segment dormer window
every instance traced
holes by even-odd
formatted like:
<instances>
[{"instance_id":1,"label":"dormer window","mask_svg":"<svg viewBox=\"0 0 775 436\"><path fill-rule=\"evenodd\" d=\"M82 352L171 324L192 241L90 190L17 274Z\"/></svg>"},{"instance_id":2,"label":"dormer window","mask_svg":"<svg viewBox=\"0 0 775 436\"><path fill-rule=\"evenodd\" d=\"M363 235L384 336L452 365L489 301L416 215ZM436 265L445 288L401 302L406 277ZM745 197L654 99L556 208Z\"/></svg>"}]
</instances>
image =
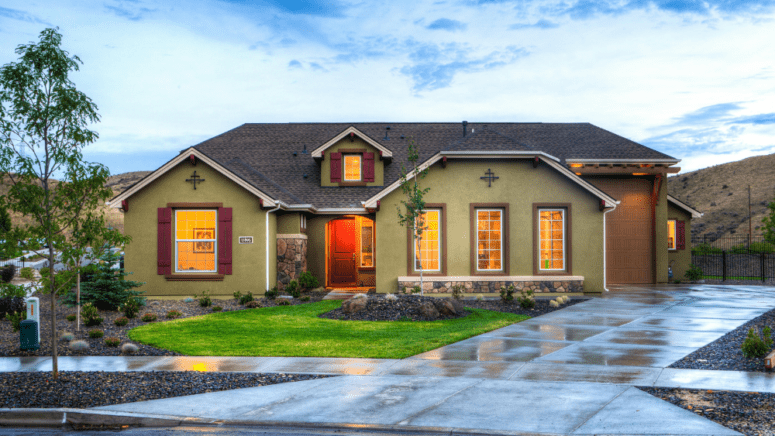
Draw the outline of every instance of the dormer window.
<instances>
[{"instance_id":1,"label":"dormer window","mask_svg":"<svg viewBox=\"0 0 775 436\"><path fill-rule=\"evenodd\" d=\"M329 153L328 156L330 163L330 182L337 183L341 186L367 186L366 183L373 183L375 179L375 152L369 152L365 149L339 149L338 151Z\"/></svg>"},{"instance_id":2,"label":"dormer window","mask_svg":"<svg viewBox=\"0 0 775 436\"><path fill-rule=\"evenodd\" d=\"M358 182L362 180L362 154L350 154L348 155L344 155L344 181L349 182Z\"/></svg>"}]
</instances>

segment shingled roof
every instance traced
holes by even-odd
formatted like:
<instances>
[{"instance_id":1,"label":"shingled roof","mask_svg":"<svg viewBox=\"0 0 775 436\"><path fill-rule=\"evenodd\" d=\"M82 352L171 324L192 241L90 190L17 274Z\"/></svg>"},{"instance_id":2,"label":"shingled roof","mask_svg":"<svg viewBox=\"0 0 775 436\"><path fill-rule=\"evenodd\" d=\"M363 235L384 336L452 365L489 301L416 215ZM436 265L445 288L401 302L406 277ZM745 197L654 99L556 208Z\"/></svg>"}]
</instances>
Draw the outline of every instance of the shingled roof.
<instances>
[{"instance_id":1,"label":"shingled roof","mask_svg":"<svg viewBox=\"0 0 775 436\"><path fill-rule=\"evenodd\" d=\"M385 165L384 182L386 186L399 179L401 166L406 162L407 141L411 139L419 144L420 163L443 151L540 151L558 158L564 165L565 159L641 159L645 161L674 158L587 123L470 123L465 137L461 123L290 123L286 124L246 124L198 144L195 148L268 195L289 204L309 204L319 208L361 208L362 202L380 192L384 187L325 187L320 185L320 165L309 153L349 127L354 127L374 141L393 152L393 161ZM386 125L391 127L386 136Z\"/></svg>"}]
</instances>

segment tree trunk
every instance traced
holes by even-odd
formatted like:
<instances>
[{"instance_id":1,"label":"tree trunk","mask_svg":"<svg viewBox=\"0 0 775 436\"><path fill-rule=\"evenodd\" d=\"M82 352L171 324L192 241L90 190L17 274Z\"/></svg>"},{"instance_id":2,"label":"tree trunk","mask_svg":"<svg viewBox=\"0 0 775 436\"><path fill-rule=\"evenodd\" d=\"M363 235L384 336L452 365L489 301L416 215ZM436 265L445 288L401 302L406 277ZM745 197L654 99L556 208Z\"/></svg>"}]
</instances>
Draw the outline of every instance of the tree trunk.
<instances>
[{"instance_id":1,"label":"tree trunk","mask_svg":"<svg viewBox=\"0 0 775 436\"><path fill-rule=\"evenodd\" d=\"M80 260L77 264L76 287L76 306L77 310L76 317L76 330L80 332L80 314L81 310L80 301L80 283L81 279L80 270Z\"/></svg>"},{"instance_id":2,"label":"tree trunk","mask_svg":"<svg viewBox=\"0 0 775 436\"><path fill-rule=\"evenodd\" d=\"M53 279L54 265L54 253L53 244L49 243L49 254L48 258L49 262L49 272L50 276L49 283L50 298L51 304L51 334L52 356L52 371L54 380L58 380L58 366L57 343L56 316L56 303L55 284Z\"/></svg>"}]
</instances>

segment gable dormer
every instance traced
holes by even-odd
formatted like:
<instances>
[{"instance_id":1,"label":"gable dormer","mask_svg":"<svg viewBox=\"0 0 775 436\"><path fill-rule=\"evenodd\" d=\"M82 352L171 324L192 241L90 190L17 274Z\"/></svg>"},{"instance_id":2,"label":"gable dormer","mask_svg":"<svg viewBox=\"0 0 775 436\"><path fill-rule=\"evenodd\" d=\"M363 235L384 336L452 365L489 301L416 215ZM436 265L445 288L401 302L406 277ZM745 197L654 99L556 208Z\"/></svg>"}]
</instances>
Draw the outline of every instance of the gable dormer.
<instances>
[{"instance_id":1,"label":"gable dormer","mask_svg":"<svg viewBox=\"0 0 775 436\"><path fill-rule=\"evenodd\" d=\"M354 128L350 127L322 146L312 152L312 157L319 161L321 165L321 186L384 186L384 168L385 160L392 157L391 151Z\"/></svg>"}]
</instances>

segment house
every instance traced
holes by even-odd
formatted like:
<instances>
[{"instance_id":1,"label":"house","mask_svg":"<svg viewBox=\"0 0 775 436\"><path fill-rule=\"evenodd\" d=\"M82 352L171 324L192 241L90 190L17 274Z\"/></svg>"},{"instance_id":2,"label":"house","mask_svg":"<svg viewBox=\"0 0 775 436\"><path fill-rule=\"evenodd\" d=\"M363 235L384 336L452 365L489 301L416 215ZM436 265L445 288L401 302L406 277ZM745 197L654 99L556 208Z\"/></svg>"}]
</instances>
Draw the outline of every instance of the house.
<instances>
[{"instance_id":1,"label":"house","mask_svg":"<svg viewBox=\"0 0 775 436\"><path fill-rule=\"evenodd\" d=\"M427 292L443 294L459 283L469 292L497 293L502 285L528 286L545 293L603 292L610 284L667 283L670 264L675 277L682 277L690 262L690 218L701 216L696 210L666 194L666 175L677 172L679 160L587 123L331 123L245 124L183 151L173 159L111 200L111 206L123 209L126 233L134 239L125 249L125 265L144 286L147 295L186 296L206 290L226 296L235 291L259 293L297 278L303 271L311 271L328 288L362 287L388 293L418 284L421 267ZM420 168L429 170L421 185L430 189L425 196L427 230L418 245L397 220L401 205L400 171L407 166L408 141L419 144Z\"/></svg>"}]
</instances>

